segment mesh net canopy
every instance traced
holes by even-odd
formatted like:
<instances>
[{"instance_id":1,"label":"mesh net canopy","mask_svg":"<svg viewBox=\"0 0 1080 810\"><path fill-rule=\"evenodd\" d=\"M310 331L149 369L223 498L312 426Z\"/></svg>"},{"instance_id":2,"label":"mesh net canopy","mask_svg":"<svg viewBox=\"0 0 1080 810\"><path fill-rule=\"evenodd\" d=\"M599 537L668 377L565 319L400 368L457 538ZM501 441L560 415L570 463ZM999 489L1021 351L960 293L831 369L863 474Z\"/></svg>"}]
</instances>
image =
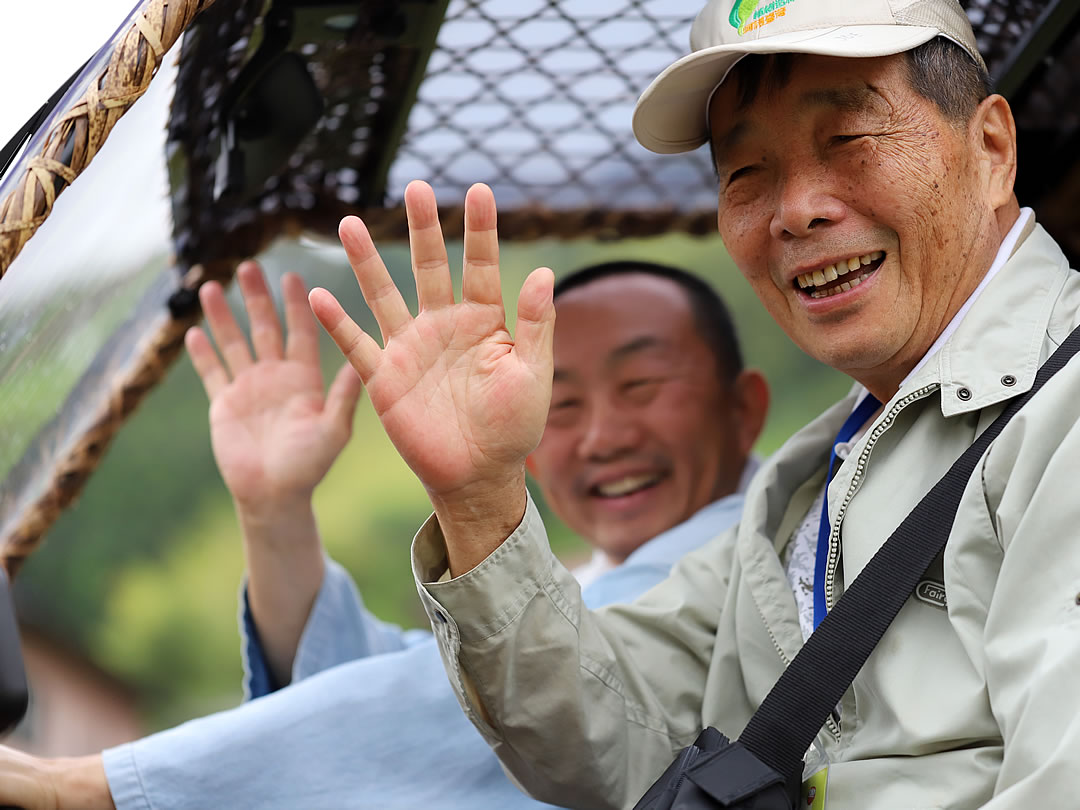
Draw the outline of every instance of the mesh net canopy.
<instances>
[{"instance_id":1,"label":"mesh net canopy","mask_svg":"<svg viewBox=\"0 0 1080 810\"><path fill-rule=\"evenodd\" d=\"M29 554L59 510L73 499L120 424L178 354L184 328L198 319L196 287L208 278L228 279L237 260L258 254L280 235L307 232L333 237L342 215L359 214L378 241L407 239L403 192L408 181L422 177L434 186L448 238L461 237L463 193L475 181L492 185L499 203L500 233L504 239L637 237L676 232L707 235L715 231L715 179L707 149L660 157L637 145L630 130L631 111L640 92L658 72L686 52L690 25L702 0L223 0L186 0L199 14L181 41L165 148L172 222L172 257L137 305L150 311L126 323L119 317L70 381L34 414L41 433L18 459L0 459L0 546L10 560ZM1080 256L1080 39L1075 1L962 0L993 79L1010 88L1020 139L1019 195L1074 257ZM0 346L23 340L2 296L16 279L0 276ZM184 3L144 0L163 19ZM98 78L91 71L73 87L71 100ZM26 161L0 183L1 201ZM55 180L58 194L71 179L58 168ZM146 52L140 39L132 53Z\"/></svg>"},{"instance_id":2,"label":"mesh net canopy","mask_svg":"<svg viewBox=\"0 0 1080 810\"><path fill-rule=\"evenodd\" d=\"M258 18L242 14L242 4L230 9L219 3L184 42L171 135L188 162L189 179L176 197L177 245L191 263L242 243L249 254L282 228L308 228L332 234L341 215L360 212L377 238L405 238L402 192L412 178L429 180L446 212L442 222L452 236L460 232L459 206L469 185L480 180L492 186L500 205L500 231L507 237L648 235L674 229L706 234L714 228L715 186L708 156L702 151L674 157L655 156L636 143L628 126L634 102L647 81L686 49L695 0L570 0L561 3L532 0L454 1L444 11L437 2L364 3L350 32L343 37L298 39L289 46L305 56L325 100L327 111L284 168L239 206L212 199L214 165L222 135L213 102L240 72L246 42Z\"/></svg>"},{"instance_id":3,"label":"mesh net canopy","mask_svg":"<svg viewBox=\"0 0 1080 810\"><path fill-rule=\"evenodd\" d=\"M177 198L177 238L190 262L204 258L226 235L243 233L248 253L261 244L263 233L305 227L332 234L342 214L360 213L377 238L404 239L403 189L412 178L429 180L446 212L442 223L451 235L460 235L460 203L469 184L482 181L493 187L500 205L500 232L507 238L650 235L676 230L700 234L714 230L715 181L707 149L674 156L655 156L635 142L628 123L638 94L658 72L684 53L699 0L453 0L443 9L442 3L364 3L344 37L300 36L289 45L305 56L326 99L326 112L285 168L239 209L192 195ZM211 114L223 86L235 81L250 31L261 23L250 1L245 9L220 4L206 14L197 42L185 43L174 111L175 138L182 152L192 156L189 189L213 187L213 152L222 139ZM1037 64L1038 80L1027 82L1016 106L1021 135L1053 131L1058 150L1076 131L1077 58L1080 39L1065 32L1067 42ZM1048 3L965 0L993 78L1011 69L1018 48L1035 28ZM1062 176L1033 170L1025 174L1031 204ZM199 222L184 211L199 210Z\"/></svg>"}]
</instances>

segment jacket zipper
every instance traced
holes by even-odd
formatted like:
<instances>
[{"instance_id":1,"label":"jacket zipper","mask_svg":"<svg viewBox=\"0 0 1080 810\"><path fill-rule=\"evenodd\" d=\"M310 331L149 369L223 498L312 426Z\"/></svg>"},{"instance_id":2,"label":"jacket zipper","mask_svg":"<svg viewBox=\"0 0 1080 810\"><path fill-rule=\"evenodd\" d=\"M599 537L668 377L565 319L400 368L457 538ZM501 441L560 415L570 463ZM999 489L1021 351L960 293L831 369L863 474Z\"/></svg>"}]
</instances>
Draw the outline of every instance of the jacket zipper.
<instances>
[{"instance_id":1,"label":"jacket zipper","mask_svg":"<svg viewBox=\"0 0 1080 810\"><path fill-rule=\"evenodd\" d=\"M882 421L874 428L857 464L857 470L839 511L836 523L830 534L830 544L826 574L826 603L831 609L833 602L832 593L836 567L838 563L839 541L839 526L864 472L869 454L877 440L891 425L899 412L913 402L926 396L940 387L939 383L934 383L917 390L898 401ZM778 654L785 666L790 665L791 660L785 653L759 607L759 614ZM826 721L826 726L837 744L841 741L841 729L835 714L831 714Z\"/></svg>"},{"instance_id":2,"label":"jacket zipper","mask_svg":"<svg viewBox=\"0 0 1080 810\"><path fill-rule=\"evenodd\" d=\"M840 528L847 508L859 487L866 468L868 458L876 442L891 426L898 414L910 404L926 396L940 387L940 383L933 383L917 390L897 401L887 415L874 427L857 463L856 470L832 527L830 534L824 589L827 609L831 610L835 603L835 575L839 560L840 542Z\"/></svg>"},{"instance_id":3,"label":"jacket zipper","mask_svg":"<svg viewBox=\"0 0 1080 810\"><path fill-rule=\"evenodd\" d=\"M759 609L759 614L766 629L778 653L786 668L791 663L791 659L787 656L783 650L764 615ZM826 719L826 726L838 744L841 740L841 734L839 725L832 714Z\"/></svg>"}]
</instances>

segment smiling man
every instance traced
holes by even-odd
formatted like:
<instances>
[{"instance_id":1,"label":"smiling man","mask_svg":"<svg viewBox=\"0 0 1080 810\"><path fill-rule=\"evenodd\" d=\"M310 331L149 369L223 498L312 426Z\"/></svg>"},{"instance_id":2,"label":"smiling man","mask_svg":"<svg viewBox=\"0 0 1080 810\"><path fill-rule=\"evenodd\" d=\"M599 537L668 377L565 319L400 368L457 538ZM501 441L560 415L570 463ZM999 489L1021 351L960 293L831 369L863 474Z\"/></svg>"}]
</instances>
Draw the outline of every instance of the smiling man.
<instances>
[{"instance_id":1,"label":"smiling man","mask_svg":"<svg viewBox=\"0 0 1080 810\"><path fill-rule=\"evenodd\" d=\"M633 119L637 139L655 152L680 152L711 143L718 176L718 228L732 257L774 319L804 351L853 377L852 393L789 440L753 479L740 525L682 561L669 579L630 606L589 612L572 579L550 556L541 522L524 489L524 459L539 439L551 370L551 275L541 268L521 288L515 337L509 340L499 292L494 202L489 189L475 185L466 198L463 298L454 303L432 190L417 182L406 191L422 312L413 319L395 293L363 224L348 218L340 230L361 287L383 331L384 347L362 332L325 290L310 296L317 315L364 380L389 436L427 488L435 513L413 542L413 569L460 702L512 775L537 796L573 807L629 807L705 724L736 737L814 628L904 517L1009 402L1032 387L1037 369L1080 321L1080 280L1050 237L1013 196L1017 136L1008 101L988 92L988 77L964 12L955 0L711 0L694 23L690 54L666 69L641 96ZM1079 448L1080 367L1075 360L1035 396L990 446L967 485L945 550L895 619L816 740L828 764L827 799L829 810L952 807L1071 807L1080 791L1075 752L1080 742L1080 545L1075 541L1080 512L1072 487ZM445 414L441 426L414 440L420 405Z\"/></svg>"},{"instance_id":2,"label":"smiling man","mask_svg":"<svg viewBox=\"0 0 1080 810\"><path fill-rule=\"evenodd\" d=\"M611 562L619 563L646 542L722 495L745 488L750 472L731 460L745 459L765 415L768 397L764 381L757 372L743 370L731 321L718 314L711 289L696 278L655 264L618 262L592 266L567 277L554 288L560 320L555 336L552 400L542 442L529 458L529 468L551 506L567 524Z\"/></svg>"}]
</instances>

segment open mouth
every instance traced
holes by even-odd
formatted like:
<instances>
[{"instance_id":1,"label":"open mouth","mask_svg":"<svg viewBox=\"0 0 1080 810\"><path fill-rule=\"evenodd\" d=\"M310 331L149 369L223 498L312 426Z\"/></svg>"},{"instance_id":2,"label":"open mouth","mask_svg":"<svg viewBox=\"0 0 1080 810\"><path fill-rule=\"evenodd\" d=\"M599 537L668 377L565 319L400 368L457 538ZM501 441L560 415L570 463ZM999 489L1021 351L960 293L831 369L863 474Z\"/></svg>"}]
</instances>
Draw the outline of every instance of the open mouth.
<instances>
[{"instance_id":1,"label":"open mouth","mask_svg":"<svg viewBox=\"0 0 1080 810\"><path fill-rule=\"evenodd\" d=\"M629 475L599 484L595 485L588 490L592 496L607 499L614 499L626 497L653 488L661 482L664 476L660 473L645 473Z\"/></svg>"},{"instance_id":2,"label":"open mouth","mask_svg":"<svg viewBox=\"0 0 1080 810\"><path fill-rule=\"evenodd\" d=\"M880 250L856 257L852 257L799 276L792 282L802 293L814 299L822 299L845 292L857 286L879 269L886 254Z\"/></svg>"}]
</instances>

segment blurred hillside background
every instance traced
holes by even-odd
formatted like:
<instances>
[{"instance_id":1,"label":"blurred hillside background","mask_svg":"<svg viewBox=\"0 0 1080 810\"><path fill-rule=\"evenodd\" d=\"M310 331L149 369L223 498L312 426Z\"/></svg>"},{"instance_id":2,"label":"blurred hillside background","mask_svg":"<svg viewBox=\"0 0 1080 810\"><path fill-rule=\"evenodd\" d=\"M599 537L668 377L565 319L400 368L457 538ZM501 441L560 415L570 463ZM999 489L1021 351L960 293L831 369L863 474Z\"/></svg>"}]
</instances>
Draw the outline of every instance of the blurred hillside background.
<instances>
[{"instance_id":1,"label":"blurred hillside background","mask_svg":"<svg viewBox=\"0 0 1080 810\"><path fill-rule=\"evenodd\" d=\"M241 678L235 601L244 566L231 502L211 458L205 395L186 357L144 404L121 433L79 501L51 531L43 548L28 561L17 583L23 603L30 606L34 622L67 639L95 663L136 688L146 729L156 729L239 701ZM359 407L352 442L315 494L323 539L331 554L352 572L369 606L383 618L411 627L425 623L408 568L408 544L429 510L423 490L393 449L365 398ZM515 312L515 294L528 271L544 263L562 273L587 263L626 256L671 263L694 270L719 288L733 311L748 363L763 370L773 386L773 406L758 452L770 454L784 439L847 389L845 379L799 352L772 322L727 256L718 238L671 237L639 241L506 244L503 249L504 287L509 314ZM374 327L341 251L332 246L283 241L262 258L273 280L289 269L301 272L309 286L326 286L369 328ZM407 296L414 295L406 248L397 245L384 248L385 260ZM565 558L580 558L587 552L580 540L549 516L552 543ZM322 352L328 380L341 360L336 348L326 339ZM460 243L450 249L460 262ZM230 294L239 314L239 296Z\"/></svg>"}]
</instances>

